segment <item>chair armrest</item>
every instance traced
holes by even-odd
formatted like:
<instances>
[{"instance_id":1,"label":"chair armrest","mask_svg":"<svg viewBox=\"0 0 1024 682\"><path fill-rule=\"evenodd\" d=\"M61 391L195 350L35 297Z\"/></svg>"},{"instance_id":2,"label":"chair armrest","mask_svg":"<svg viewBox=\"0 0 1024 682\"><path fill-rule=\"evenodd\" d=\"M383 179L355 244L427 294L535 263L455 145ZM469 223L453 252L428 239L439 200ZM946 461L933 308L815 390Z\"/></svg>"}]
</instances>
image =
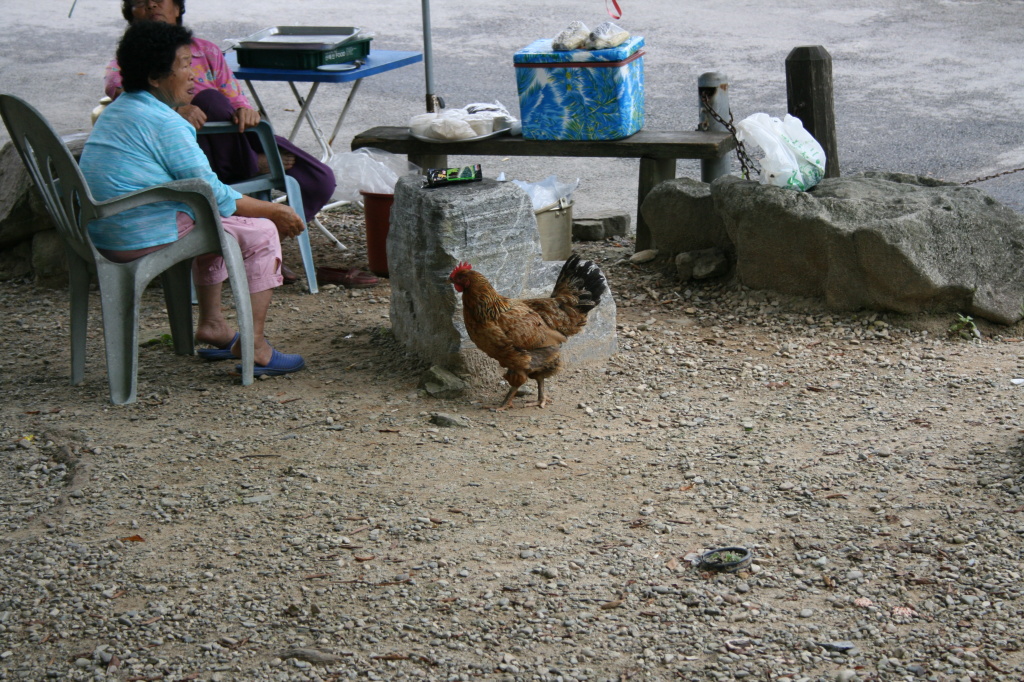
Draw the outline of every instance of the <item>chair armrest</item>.
<instances>
[{"instance_id":1,"label":"chair armrest","mask_svg":"<svg viewBox=\"0 0 1024 682\"><path fill-rule=\"evenodd\" d=\"M96 203L94 207L95 218L106 218L140 206L167 201L174 201L186 204L194 211L197 222L210 221L219 224L219 214L216 201L211 187L205 180L191 178L158 185L122 195L103 202Z\"/></svg>"},{"instance_id":2,"label":"chair armrest","mask_svg":"<svg viewBox=\"0 0 1024 682\"><path fill-rule=\"evenodd\" d=\"M245 132L256 134L266 155L271 176L275 183L283 180L285 172L278 150L272 126L268 121L262 120L255 126ZM238 129L236 124L229 122L207 122L197 133L202 135L236 133Z\"/></svg>"}]
</instances>

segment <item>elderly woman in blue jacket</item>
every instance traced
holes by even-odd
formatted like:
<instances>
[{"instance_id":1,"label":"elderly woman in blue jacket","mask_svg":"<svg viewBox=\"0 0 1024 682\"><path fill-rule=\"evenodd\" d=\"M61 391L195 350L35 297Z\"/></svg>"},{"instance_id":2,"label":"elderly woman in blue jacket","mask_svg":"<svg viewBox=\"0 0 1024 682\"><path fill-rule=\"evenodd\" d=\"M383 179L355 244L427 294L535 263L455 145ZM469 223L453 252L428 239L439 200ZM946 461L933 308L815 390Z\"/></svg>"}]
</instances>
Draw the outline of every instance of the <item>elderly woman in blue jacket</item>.
<instances>
[{"instance_id":1,"label":"elderly woman in blue jacket","mask_svg":"<svg viewBox=\"0 0 1024 682\"><path fill-rule=\"evenodd\" d=\"M305 229L305 222L288 206L243 196L217 179L197 142L196 129L174 110L189 103L195 91L191 50L192 34L187 28L169 23L145 21L131 24L116 49L125 91L100 116L83 150L80 166L95 198L101 200L175 180L197 178L207 181L214 191L224 229L236 238L242 251L252 302L255 338L256 375L286 374L304 368L302 356L282 353L271 347L264 338L264 327L273 289L282 283L280 237L293 237ZM90 224L90 234L98 250L111 261L128 262L176 241L194 228L194 217L186 205L174 202L163 202L140 207ZM239 337L223 317L220 294L227 274L223 259L215 253L196 258L192 269L200 308L195 341L213 346L211 358L240 357Z\"/></svg>"}]
</instances>

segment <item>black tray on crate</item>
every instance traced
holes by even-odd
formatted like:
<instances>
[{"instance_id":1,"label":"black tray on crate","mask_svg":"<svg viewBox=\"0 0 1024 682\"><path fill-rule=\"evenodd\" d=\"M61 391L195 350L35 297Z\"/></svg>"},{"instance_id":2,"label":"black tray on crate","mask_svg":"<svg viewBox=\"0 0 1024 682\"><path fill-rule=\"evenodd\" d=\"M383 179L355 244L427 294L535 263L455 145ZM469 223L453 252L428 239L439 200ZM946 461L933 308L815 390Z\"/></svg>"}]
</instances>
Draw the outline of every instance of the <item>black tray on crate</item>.
<instances>
[{"instance_id":1,"label":"black tray on crate","mask_svg":"<svg viewBox=\"0 0 1024 682\"><path fill-rule=\"evenodd\" d=\"M372 36L361 35L361 29L353 27L330 27L280 26L262 30L241 40L235 48L240 66L252 68L269 68L310 70L325 65L348 63L369 55Z\"/></svg>"}]
</instances>

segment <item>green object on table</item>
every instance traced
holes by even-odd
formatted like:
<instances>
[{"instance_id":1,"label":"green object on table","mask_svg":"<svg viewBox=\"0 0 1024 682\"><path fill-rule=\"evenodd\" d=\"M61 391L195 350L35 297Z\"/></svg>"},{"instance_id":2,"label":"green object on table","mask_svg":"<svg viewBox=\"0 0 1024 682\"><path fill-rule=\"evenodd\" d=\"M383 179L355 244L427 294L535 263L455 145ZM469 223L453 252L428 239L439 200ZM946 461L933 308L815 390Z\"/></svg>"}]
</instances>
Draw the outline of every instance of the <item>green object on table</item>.
<instances>
[{"instance_id":1,"label":"green object on table","mask_svg":"<svg viewBox=\"0 0 1024 682\"><path fill-rule=\"evenodd\" d=\"M372 37L350 40L341 45L331 49L321 50L295 49L256 49L239 47L235 48L240 66L252 68L305 69L315 69L323 65L347 63L366 57L370 52L370 44Z\"/></svg>"}]
</instances>

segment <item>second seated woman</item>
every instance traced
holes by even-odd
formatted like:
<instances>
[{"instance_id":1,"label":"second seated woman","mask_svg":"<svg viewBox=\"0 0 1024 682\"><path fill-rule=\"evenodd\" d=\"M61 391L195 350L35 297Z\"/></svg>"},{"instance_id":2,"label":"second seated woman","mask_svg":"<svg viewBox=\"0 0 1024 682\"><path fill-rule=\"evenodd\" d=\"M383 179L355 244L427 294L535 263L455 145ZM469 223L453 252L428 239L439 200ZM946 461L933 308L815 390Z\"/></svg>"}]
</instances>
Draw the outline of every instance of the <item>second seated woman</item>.
<instances>
[{"instance_id":1,"label":"second seated woman","mask_svg":"<svg viewBox=\"0 0 1024 682\"><path fill-rule=\"evenodd\" d=\"M177 107L176 111L198 130L206 121L232 121L241 131L258 125L260 114L252 108L219 49L214 43L194 36L191 45L191 67L195 77L195 95L191 103ZM246 136L216 135L199 137L199 144L209 159L212 170L222 182L230 184L244 180L267 171L265 156L255 135ZM329 202L337 184L331 168L286 139L278 135L276 139L287 173L298 182L307 224ZM131 24L140 21L155 21L181 26L186 0L122 0L122 15ZM105 93L115 100L122 90L122 74L115 58L107 66L105 78Z\"/></svg>"}]
</instances>

